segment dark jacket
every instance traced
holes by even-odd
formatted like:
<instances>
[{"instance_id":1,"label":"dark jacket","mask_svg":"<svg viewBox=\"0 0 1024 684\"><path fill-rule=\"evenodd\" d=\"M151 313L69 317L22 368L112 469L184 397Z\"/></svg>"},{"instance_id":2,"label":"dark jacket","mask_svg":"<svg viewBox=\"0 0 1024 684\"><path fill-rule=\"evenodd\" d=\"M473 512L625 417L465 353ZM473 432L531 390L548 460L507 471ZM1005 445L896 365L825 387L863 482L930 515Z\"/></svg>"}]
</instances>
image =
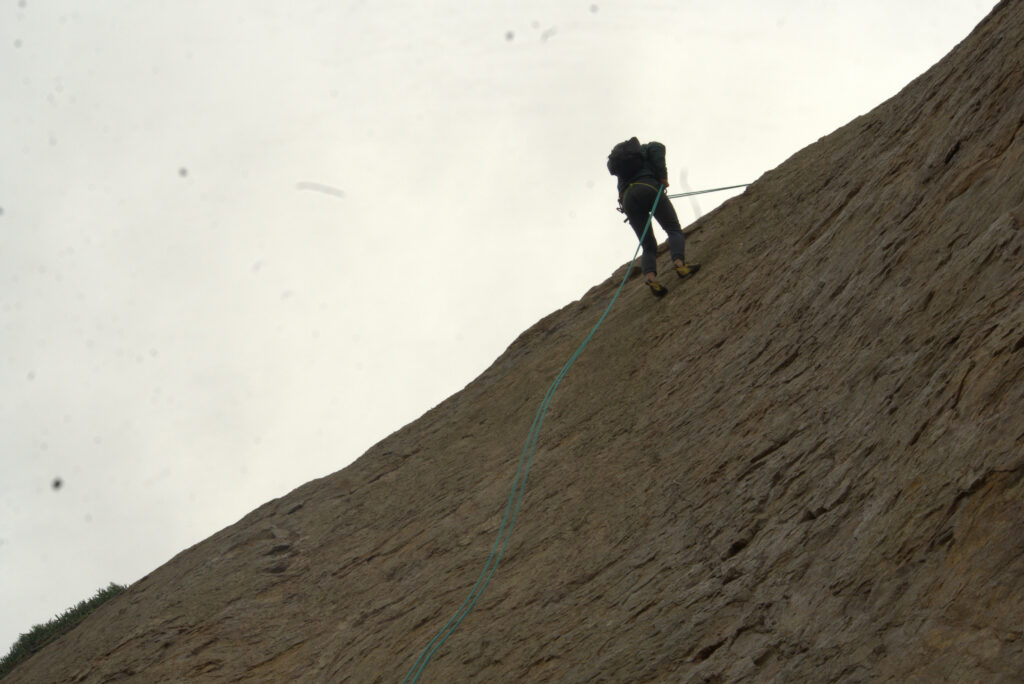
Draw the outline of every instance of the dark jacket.
<instances>
[{"instance_id":1,"label":"dark jacket","mask_svg":"<svg viewBox=\"0 0 1024 684\"><path fill-rule=\"evenodd\" d=\"M617 185L620 199L630 184L645 178L653 179L655 188L659 185L661 180L667 179L666 154L666 148L662 143L654 141L642 145L645 161L643 168L637 172L626 177L617 176L618 181Z\"/></svg>"}]
</instances>

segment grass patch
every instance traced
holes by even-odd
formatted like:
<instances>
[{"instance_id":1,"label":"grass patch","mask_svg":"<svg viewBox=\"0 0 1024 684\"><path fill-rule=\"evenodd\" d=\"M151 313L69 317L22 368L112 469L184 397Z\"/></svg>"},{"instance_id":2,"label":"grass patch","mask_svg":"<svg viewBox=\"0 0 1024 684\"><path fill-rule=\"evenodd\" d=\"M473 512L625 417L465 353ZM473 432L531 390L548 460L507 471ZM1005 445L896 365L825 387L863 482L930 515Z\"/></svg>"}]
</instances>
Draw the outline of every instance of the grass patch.
<instances>
[{"instance_id":1,"label":"grass patch","mask_svg":"<svg viewBox=\"0 0 1024 684\"><path fill-rule=\"evenodd\" d=\"M6 656L0 662L0 678L4 677L19 664L30 657L52 641L69 632L87 616L109 599L124 592L126 587L111 583L107 588L99 590L94 597L80 602L75 606L65 611L44 625L36 625L26 634L22 634Z\"/></svg>"}]
</instances>

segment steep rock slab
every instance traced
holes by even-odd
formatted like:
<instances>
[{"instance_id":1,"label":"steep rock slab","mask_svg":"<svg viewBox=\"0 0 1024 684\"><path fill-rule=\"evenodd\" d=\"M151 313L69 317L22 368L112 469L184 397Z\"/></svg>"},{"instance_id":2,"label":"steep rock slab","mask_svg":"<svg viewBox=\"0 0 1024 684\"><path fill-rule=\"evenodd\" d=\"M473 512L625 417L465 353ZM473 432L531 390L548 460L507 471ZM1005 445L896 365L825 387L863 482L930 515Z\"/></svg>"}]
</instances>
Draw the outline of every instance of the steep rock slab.
<instances>
[{"instance_id":1,"label":"steep rock slab","mask_svg":"<svg viewBox=\"0 0 1024 684\"><path fill-rule=\"evenodd\" d=\"M1024 181L1024 2L1004 2L953 52L887 103L800 152L694 227L691 246L706 268L660 302L632 284L556 395L540 441L520 521L504 561L483 599L427 668L423 681L1019 681L1024 670L1022 573L1024 568ZM621 272L529 329L476 381L336 474L305 485L172 559L13 673L15 682L143 680L397 681L467 595L489 554L525 433L551 380L591 327L619 281Z\"/></svg>"}]
</instances>

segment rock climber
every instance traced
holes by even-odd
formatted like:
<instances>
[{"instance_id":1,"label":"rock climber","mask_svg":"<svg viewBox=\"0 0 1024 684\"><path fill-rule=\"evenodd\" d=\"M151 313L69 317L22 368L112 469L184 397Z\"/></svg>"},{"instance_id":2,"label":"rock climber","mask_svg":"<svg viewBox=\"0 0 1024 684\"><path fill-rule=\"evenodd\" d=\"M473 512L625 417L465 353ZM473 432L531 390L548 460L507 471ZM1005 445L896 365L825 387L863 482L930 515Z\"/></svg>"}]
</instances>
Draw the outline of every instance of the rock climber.
<instances>
[{"instance_id":1,"label":"rock climber","mask_svg":"<svg viewBox=\"0 0 1024 684\"><path fill-rule=\"evenodd\" d=\"M686 279L698 271L701 264L685 262L685 239L675 209L664 191L668 186L665 147L662 143L654 141L642 144L635 137L614 146L608 157L608 171L618 179L619 211L625 214L627 220L642 243L641 264L645 282L656 297L663 297L668 289L658 281L656 260L657 242L653 234L653 226L643 233L655 199L662 193L654 212L654 217L668 236L669 247L674 269L681 279Z\"/></svg>"}]
</instances>

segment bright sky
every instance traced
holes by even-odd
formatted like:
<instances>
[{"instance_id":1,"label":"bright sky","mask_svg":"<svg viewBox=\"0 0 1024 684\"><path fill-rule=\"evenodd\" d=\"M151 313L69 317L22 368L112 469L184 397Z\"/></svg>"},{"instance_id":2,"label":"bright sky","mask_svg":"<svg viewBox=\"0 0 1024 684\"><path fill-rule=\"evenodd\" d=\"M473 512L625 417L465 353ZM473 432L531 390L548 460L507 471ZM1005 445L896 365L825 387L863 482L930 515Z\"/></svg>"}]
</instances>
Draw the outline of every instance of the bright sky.
<instances>
[{"instance_id":1,"label":"bright sky","mask_svg":"<svg viewBox=\"0 0 1024 684\"><path fill-rule=\"evenodd\" d=\"M19 635L113 582L128 584L270 499L338 469L475 378L530 324L585 293L632 256L636 238L615 211L614 180L603 167L611 145L633 135L666 143L672 191L713 187L751 182L798 150L887 99L947 53L992 9L994 0L692 0L292 1L251 0L5 0L0 7L0 551L0 656ZM676 203L684 225L732 195L725 193Z\"/></svg>"}]
</instances>

